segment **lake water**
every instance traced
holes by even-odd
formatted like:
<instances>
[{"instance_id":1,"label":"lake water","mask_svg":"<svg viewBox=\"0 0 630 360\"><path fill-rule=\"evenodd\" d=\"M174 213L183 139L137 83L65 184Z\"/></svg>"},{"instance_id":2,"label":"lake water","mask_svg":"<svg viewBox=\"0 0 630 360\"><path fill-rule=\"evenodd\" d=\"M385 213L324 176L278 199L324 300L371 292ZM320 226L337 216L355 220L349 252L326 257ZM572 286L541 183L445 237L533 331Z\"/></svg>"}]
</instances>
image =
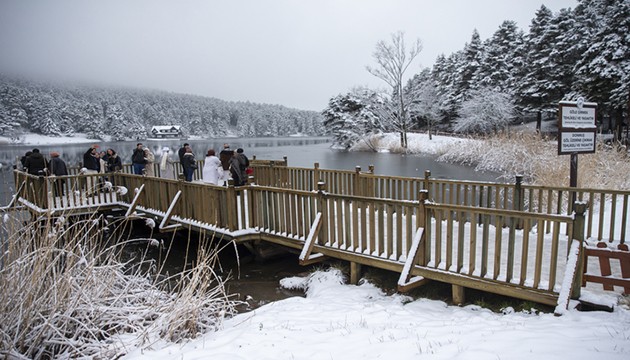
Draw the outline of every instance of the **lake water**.
<instances>
[{"instance_id":1,"label":"lake water","mask_svg":"<svg viewBox=\"0 0 630 360\"><path fill-rule=\"evenodd\" d=\"M369 165L374 165L376 174L399 176L424 177L424 170L430 170L433 178L486 181L497 181L497 174L477 172L466 166L436 162L433 156L408 155L368 152L351 152L337 151L330 149L333 140L327 137L287 137L283 138L220 138L208 140L186 140L192 147L197 159L203 159L208 149L221 150L224 143L229 143L233 149L243 148L249 158L281 160L286 156L289 166L313 168L315 163L320 163L320 168L327 169L354 170L357 165L366 171ZM0 162L2 166L0 173L0 182L2 186L0 193L0 204L7 204L15 188L11 173L13 163L27 151L37 148L46 156L52 151L58 151L68 166L79 166L83 155L89 148L91 144L68 143L52 145L0 145ZM98 143L102 151L110 147L117 151L124 163L130 163L132 153L137 141L107 143L105 142ZM164 145L171 148L174 160L177 158L176 152L184 141L178 140L144 140L143 144L154 152L158 159Z\"/></svg>"}]
</instances>

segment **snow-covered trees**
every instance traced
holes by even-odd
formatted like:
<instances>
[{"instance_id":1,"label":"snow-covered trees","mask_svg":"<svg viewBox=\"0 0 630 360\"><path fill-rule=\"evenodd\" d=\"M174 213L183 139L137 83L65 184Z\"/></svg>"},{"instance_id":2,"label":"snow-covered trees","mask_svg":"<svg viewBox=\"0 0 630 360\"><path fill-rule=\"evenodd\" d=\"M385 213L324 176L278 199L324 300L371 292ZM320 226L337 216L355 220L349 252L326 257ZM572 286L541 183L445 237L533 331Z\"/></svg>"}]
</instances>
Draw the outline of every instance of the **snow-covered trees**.
<instances>
[{"instance_id":1,"label":"snow-covered trees","mask_svg":"<svg viewBox=\"0 0 630 360\"><path fill-rule=\"evenodd\" d=\"M400 134L402 147L407 149L407 132L409 129L408 102L403 87L403 77L408 68L413 61L422 49L422 45L419 39L415 40L408 52L404 40L404 33L400 31L391 35L391 44L384 41L377 42L376 48L373 54L373 58L377 63L379 67L367 67L368 71L388 84L391 88L391 102L396 104L392 125Z\"/></svg>"},{"instance_id":2,"label":"snow-covered trees","mask_svg":"<svg viewBox=\"0 0 630 360\"><path fill-rule=\"evenodd\" d=\"M474 133L482 133L497 132L507 127L507 126L513 118L515 113L515 107L510 95L498 90L490 88L482 88L471 93L470 99L463 102L459 111L459 117L455 122L453 129L457 132Z\"/></svg>"},{"instance_id":3,"label":"snow-covered trees","mask_svg":"<svg viewBox=\"0 0 630 360\"><path fill-rule=\"evenodd\" d=\"M330 99L328 106L322 113L324 117L324 125L333 135L335 145L346 149L362 138L366 137L380 129L380 118L377 114L379 110L379 96L376 92L366 89L356 89L351 92L344 95L339 95Z\"/></svg>"},{"instance_id":4,"label":"snow-covered trees","mask_svg":"<svg viewBox=\"0 0 630 360\"><path fill-rule=\"evenodd\" d=\"M432 77L429 69L425 69L413 77L409 82L405 91L408 93L411 100L410 107L410 115L412 119L417 119L425 123L428 131L430 141L432 137L433 126L440 121L441 114L440 109L440 97L438 91L437 83Z\"/></svg>"},{"instance_id":5,"label":"snow-covered trees","mask_svg":"<svg viewBox=\"0 0 630 360\"><path fill-rule=\"evenodd\" d=\"M325 130L321 125L323 119L320 113L313 111L304 111L277 105L258 104L247 102L228 102L213 98L125 88L80 87L59 86L12 78L0 74L0 103L4 108L0 117L0 130L13 132L32 131L44 134L70 135L74 132L86 133L89 137L100 138L111 136L115 139L143 138L147 136L146 130L155 125L180 125L187 134L212 137L229 135L246 136L285 136L300 132L306 135L325 135Z\"/></svg>"}]
</instances>

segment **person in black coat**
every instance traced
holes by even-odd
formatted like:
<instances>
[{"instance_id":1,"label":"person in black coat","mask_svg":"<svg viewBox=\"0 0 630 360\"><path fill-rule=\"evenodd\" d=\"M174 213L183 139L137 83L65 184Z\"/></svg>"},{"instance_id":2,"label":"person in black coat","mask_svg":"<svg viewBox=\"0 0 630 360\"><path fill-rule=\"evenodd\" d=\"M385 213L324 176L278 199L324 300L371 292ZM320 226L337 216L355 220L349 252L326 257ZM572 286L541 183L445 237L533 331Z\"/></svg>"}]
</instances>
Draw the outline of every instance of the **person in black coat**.
<instances>
[{"instance_id":1,"label":"person in black coat","mask_svg":"<svg viewBox=\"0 0 630 360\"><path fill-rule=\"evenodd\" d=\"M28 174L40 176L46 176L46 161L42 154L40 153L39 149L35 148L32 152L25 160L24 165L28 173Z\"/></svg>"},{"instance_id":2,"label":"person in black coat","mask_svg":"<svg viewBox=\"0 0 630 360\"><path fill-rule=\"evenodd\" d=\"M197 164L193 153L192 152L192 148L188 147L182 159L182 163L183 171L185 177L185 181L192 181L195 169L197 169Z\"/></svg>"},{"instance_id":3,"label":"person in black coat","mask_svg":"<svg viewBox=\"0 0 630 360\"><path fill-rule=\"evenodd\" d=\"M27 151L24 156L23 155L20 159L21 169L22 170L26 171L26 167L25 164L26 160L32 153L32 151Z\"/></svg>"},{"instance_id":4,"label":"person in black coat","mask_svg":"<svg viewBox=\"0 0 630 360\"><path fill-rule=\"evenodd\" d=\"M85 179L88 192L92 192L96 191L95 187L96 187L98 183L98 179L94 175L100 173L100 159L98 155L97 149L99 146L95 144L90 147L83 155L83 168L85 169L84 174L88 175Z\"/></svg>"},{"instance_id":5,"label":"person in black coat","mask_svg":"<svg viewBox=\"0 0 630 360\"><path fill-rule=\"evenodd\" d=\"M144 149L142 143L138 143L132 154L132 159L133 173L137 175L142 175L146 162L144 154Z\"/></svg>"},{"instance_id":6,"label":"person in black coat","mask_svg":"<svg viewBox=\"0 0 630 360\"><path fill-rule=\"evenodd\" d=\"M191 147L190 146L188 143L184 143L179 149L178 151L178 155L180 163L180 165L182 168L182 172L184 172L184 156L186 152L187 148Z\"/></svg>"},{"instance_id":7,"label":"person in black coat","mask_svg":"<svg viewBox=\"0 0 630 360\"><path fill-rule=\"evenodd\" d=\"M67 167L64 161L60 158L60 154L57 152L51 152L50 155L51 159L48 164L48 173L52 176L67 176L68 172ZM65 179L54 179L53 184L54 195L57 196L63 195L64 191Z\"/></svg>"},{"instance_id":8,"label":"person in black coat","mask_svg":"<svg viewBox=\"0 0 630 360\"><path fill-rule=\"evenodd\" d=\"M107 162L106 171L109 172L117 172L122 170L122 162L116 151L111 148L107 150L106 160Z\"/></svg>"}]
</instances>

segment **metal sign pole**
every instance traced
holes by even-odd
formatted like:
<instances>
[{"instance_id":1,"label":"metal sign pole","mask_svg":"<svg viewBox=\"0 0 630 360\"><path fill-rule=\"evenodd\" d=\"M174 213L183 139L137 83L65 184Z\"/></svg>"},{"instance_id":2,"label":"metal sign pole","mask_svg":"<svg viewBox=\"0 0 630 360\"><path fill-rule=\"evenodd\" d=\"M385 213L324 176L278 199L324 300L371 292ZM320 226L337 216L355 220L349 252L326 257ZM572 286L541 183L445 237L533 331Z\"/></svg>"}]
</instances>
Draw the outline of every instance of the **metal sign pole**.
<instances>
[{"instance_id":1,"label":"metal sign pole","mask_svg":"<svg viewBox=\"0 0 630 360\"><path fill-rule=\"evenodd\" d=\"M578 153L573 152L575 153L571 153L570 164L570 182L569 186L572 188L577 188L578 170ZM571 195L571 203L570 201L571 206L575 203L576 199L576 192L572 190Z\"/></svg>"}]
</instances>

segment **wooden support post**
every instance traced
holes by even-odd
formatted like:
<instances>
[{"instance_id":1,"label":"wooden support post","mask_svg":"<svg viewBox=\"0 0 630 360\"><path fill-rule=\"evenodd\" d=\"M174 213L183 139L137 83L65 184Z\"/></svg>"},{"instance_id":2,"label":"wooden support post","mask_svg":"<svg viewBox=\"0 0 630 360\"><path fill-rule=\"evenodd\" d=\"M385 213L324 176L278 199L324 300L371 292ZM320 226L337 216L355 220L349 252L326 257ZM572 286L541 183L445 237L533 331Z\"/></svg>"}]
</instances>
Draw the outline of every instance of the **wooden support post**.
<instances>
[{"instance_id":1,"label":"wooden support post","mask_svg":"<svg viewBox=\"0 0 630 360\"><path fill-rule=\"evenodd\" d=\"M425 170L424 175L424 190L430 191L430 183L431 171L429 170Z\"/></svg>"},{"instance_id":2,"label":"wooden support post","mask_svg":"<svg viewBox=\"0 0 630 360\"><path fill-rule=\"evenodd\" d=\"M231 231L237 230L238 224L237 226L238 221L237 206L238 201L233 179L229 179L226 194L226 202L227 220L226 227Z\"/></svg>"},{"instance_id":3,"label":"wooden support post","mask_svg":"<svg viewBox=\"0 0 630 360\"><path fill-rule=\"evenodd\" d=\"M142 192L144 188L144 184L143 183L137 191L125 215L125 218L127 218L131 216L135 210L137 203L139 200L140 195Z\"/></svg>"},{"instance_id":4,"label":"wooden support post","mask_svg":"<svg viewBox=\"0 0 630 360\"><path fill-rule=\"evenodd\" d=\"M573 240L579 241L579 248L578 259L572 284L571 295L571 299L579 299L581 293L582 281L584 270L584 262L585 258L584 249L584 243L585 214L587 206L587 202L575 202L573 207L574 211L573 230Z\"/></svg>"},{"instance_id":5,"label":"wooden support post","mask_svg":"<svg viewBox=\"0 0 630 360\"><path fill-rule=\"evenodd\" d=\"M321 181L317 183L318 199L318 211L322 213L322 217L318 234L318 244L322 245L328 242L327 230L328 222L328 205L326 199L326 186L325 182Z\"/></svg>"},{"instance_id":6,"label":"wooden support post","mask_svg":"<svg viewBox=\"0 0 630 360\"><path fill-rule=\"evenodd\" d=\"M354 285L357 285L361 277L361 264L355 262L351 262L350 265L350 283Z\"/></svg>"},{"instance_id":7,"label":"wooden support post","mask_svg":"<svg viewBox=\"0 0 630 360\"><path fill-rule=\"evenodd\" d=\"M158 228L160 232L174 231L181 227L181 224L167 225L171 218L175 207L182 193L180 189L176 194L171 202L163 219Z\"/></svg>"},{"instance_id":8,"label":"wooden support post","mask_svg":"<svg viewBox=\"0 0 630 360\"><path fill-rule=\"evenodd\" d=\"M462 286L456 285L452 285L452 299L454 304L458 305L462 305L465 301L465 288Z\"/></svg>"},{"instance_id":9,"label":"wooden support post","mask_svg":"<svg viewBox=\"0 0 630 360\"><path fill-rule=\"evenodd\" d=\"M321 212L318 212L312 225L311 226L310 230L301 253L299 257L299 261L300 265L309 265L323 260L326 258L321 254L312 254L312 250L321 227Z\"/></svg>"}]
</instances>

